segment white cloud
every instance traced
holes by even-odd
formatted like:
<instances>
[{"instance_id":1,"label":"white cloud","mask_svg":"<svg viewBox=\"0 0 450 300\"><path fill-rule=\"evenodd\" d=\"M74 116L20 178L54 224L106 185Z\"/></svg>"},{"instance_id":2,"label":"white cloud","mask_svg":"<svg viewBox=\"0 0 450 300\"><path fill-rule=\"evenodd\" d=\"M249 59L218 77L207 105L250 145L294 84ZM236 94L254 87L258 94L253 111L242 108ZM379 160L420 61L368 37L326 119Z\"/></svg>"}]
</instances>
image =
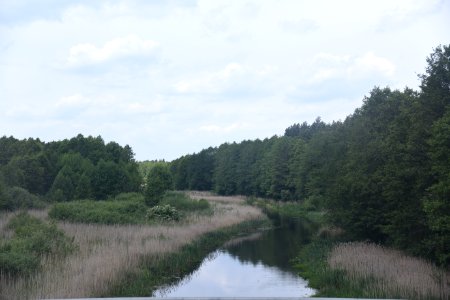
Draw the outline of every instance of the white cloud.
<instances>
[{"instance_id":1,"label":"white cloud","mask_svg":"<svg viewBox=\"0 0 450 300\"><path fill-rule=\"evenodd\" d=\"M100 63L119 58L133 56L143 56L151 54L155 48L159 46L158 42L151 40L145 40L134 34L123 37L119 37L106 42L103 46L99 47L89 43L78 44L70 48L67 60L68 66L76 66L90 64Z\"/></svg>"},{"instance_id":2,"label":"white cloud","mask_svg":"<svg viewBox=\"0 0 450 300\"><path fill-rule=\"evenodd\" d=\"M215 93L219 92L233 77L241 75L248 72L245 67L237 63L229 63L225 68L220 70L216 72L210 72L199 77L198 78L182 80L176 83L174 86L176 90L181 93Z\"/></svg>"},{"instance_id":3,"label":"white cloud","mask_svg":"<svg viewBox=\"0 0 450 300\"><path fill-rule=\"evenodd\" d=\"M379 75L383 77L391 77L395 74L396 68L395 64L386 58L375 55L372 51L370 51L360 56L341 55L343 56L327 53L320 53L314 56L309 67L313 70L313 74L309 81L309 83L317 84L318 83L335 78L350 80L358 80L365 77L373 75Z\"/></svg>"},{"instance_id":4,"label":"white cloud","mask_svg":"<svg viewBox=\"0 0 450 300\"><path fill-rule=\"evenodd\" d=\"M349 73L368 72L378 72L386 76L393 76L396 68L394 64L386 58L377 56L372 52L367 52L363 56L356 58L353 65L349 67Z\"/></svg>"},{"instance_id":5,"label":"white cloud","mask_svg":"<svg viewBox=\"0 0 450 300\"><path fill-rule=\"evenodd\" d=\"M75 95L66 96L62 97L56 104L56 107L76 107L88 105L90 102L91 104L91 99L79 94L73 94Z\"/></svg>"},{"instance_id":6,"label":"white cloud","mask_svg":"<svg viewBox=\"0 0 450 300\"><path fill-rule=\"evenodd\" d=\"M214 125L216 124L204 125L200 126L200 131L202 131L210 133L230 133L234 131L241 130L248 128L250 126L246 123L238 122L227 125Z\"/></svg>"},{"instance_id":7,"label":"white cloud","mask_svg":"<svg viewBox=\"0 0 450 300\"><path fill-rule=\"evenodd\" d=\"M238 63L230 63L217 71L201 74L196 77L188 79L182 79L175 83L174 86L175 90L180 93L221 94L238 91L241 92L245 89L254 93L258 90L264 90L266 91L270 84L266 81L272 79L273 74L279 71L277 66L269 65L263 65L258 67L254 67Z\"/></svg>"}]
</instances>

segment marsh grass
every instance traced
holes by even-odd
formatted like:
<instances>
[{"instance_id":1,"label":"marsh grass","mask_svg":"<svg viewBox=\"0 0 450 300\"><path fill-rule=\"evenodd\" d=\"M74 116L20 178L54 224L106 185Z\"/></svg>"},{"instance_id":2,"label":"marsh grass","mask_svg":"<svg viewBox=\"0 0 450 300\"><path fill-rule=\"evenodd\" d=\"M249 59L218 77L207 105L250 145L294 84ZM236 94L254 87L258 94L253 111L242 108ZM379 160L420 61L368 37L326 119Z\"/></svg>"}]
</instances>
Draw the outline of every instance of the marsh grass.
<instances>
[{"instance_id":1,"label":"marsh grass","mask_svg":"<svg viewBox=\"0 0 450 300\"><path fill-rule=\"evenodd\" d=\"M226 198L217 199L213 197L209 201L213 210L212 215L190 214L183 222L159 225L127 224L117 225L89 224L62 222L57 223L58 227L64 231L66 235L73 238L75 243L78 247L78 251L64 259L49 256L41 261L41 272L25 278L14 279L0 274L0 299L27 299L85 297L101 296L108 295L112 286L116 286L128 274L132 273L144 262L156 263L207 233L238 224L245 221L258 219L265 217L258 208L242 205L244 201L233 198L226 203Z\"/></svg>"},{"instance_id":2,"label":"marsh grass","mask_svg":"<svg viewBox=\"0 0 450 300\"><path fill-rule=\"evenodd\" d=\"M421 259L405 255L401 252L383 247L378 245L360 242L353 242L339 244L332 250L328 258L328 263L332 270L343 270L350 280L363 280L367 282L369 286L366 290L371 290L375 296L382 295L391 295L409 299L449 299L450 293L450 278L449 274L428 262Z\"/></svg>"}]
</instances>

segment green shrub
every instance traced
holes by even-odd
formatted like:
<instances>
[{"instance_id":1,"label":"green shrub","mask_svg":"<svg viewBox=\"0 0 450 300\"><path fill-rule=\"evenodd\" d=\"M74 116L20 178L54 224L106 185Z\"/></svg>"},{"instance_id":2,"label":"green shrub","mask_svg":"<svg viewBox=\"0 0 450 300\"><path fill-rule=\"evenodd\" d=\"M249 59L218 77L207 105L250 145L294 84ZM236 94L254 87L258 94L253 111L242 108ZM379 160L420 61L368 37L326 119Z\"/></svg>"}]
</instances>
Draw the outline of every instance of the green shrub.
<instances>
[{"instance_id":1,"label":"green shrub","mask_svg":"<svg viewBox=\"0 0 450 300\"><path fill-rule=\"evenodd\" d=\"M54 219L66 221L85 223L116 224L133 224L144 223L146 220L146 212L147 208L143 202L143 201L134 200L124 201L118 200L102 201L81 200L64 203L58 203L53 205L49 212L49 216ZM135 196L126 196L121 196L130 198Z\"/></svg>"},{"instance_id":2,"label":"green shrub","mask_svg":"<svg viewBox=\"0 0 450 300\"><path fill-rule=\"evenodd\" d=\"M40 199L39 197L28 192L27 190L20 187L12 187L10 188L5 188L2 195L0 195L0 210L11 210L9 211L16 210L22 208L43 208L46 206L45 202Z\"/></svg>"},{"instance_id":3,"label":"green shrub","mask_svg":"<svg viewBox=\"0 0 450 300\"><path fill-rule=\"evenodd\" d=\"M156 219L166 221L177 221L180 219L180 215L177 209L169 205L158 205L148 209L147 214L147 218L150 219Z\"/></svg>"},{"instance_id":4,"label":"green shrub","mask_svg":"<svg viewBox=\"0 0 450 300\"><path fill-rule=\"evenodd\" d=\"M172 179L170 171L167 165L156 164L150 171L147 175L146 181L146 185L144 193L145 197L145 201L148 206L154 206L158 204L162 199L166 191L170 190L172 186Z\"/></svg>"},{"instance_id":5,"label":"green shrub","mask_svg":"<svg viewBox=\"0 0 450 300\"><path fill-rule=\"evenodd\" d=\"M59 230L55 224L49 224L42 221L25 213L21 213L12 219L8 224L8 228L15 232L12 238L2 243L0 247L0 272L6 273L12 275L27 275L38 269L40 264L40 260L43 256L50 255L64 256L75 250L76 248L71 239L64 235L63 231Z\"/></svg>"},{"instance_id":6,"label":"green shrub","mask_svg":"<svg viewBox=\"0 0 450 300\"><path fill-rule=\"evenodd\" d=\"M130 192L128 193L121 193L114 197L114 200L119 201L138 201L142 202L144 201L144 197L142 193L134 192Z\"/></svg>"},{"instance_id":7,"label":"green shrub","mask_svg":"<svg viewBox=\"0 0 450 300\"><path fill-rule=\"evenodd\" d=\"M160 204L165 204L174 207L179 210L184 211L197 211L206 210L211 208L209 202L204 199L196 200L191 198L185 194L180 192L167 192Z\"/></svg>"}]
</instances>

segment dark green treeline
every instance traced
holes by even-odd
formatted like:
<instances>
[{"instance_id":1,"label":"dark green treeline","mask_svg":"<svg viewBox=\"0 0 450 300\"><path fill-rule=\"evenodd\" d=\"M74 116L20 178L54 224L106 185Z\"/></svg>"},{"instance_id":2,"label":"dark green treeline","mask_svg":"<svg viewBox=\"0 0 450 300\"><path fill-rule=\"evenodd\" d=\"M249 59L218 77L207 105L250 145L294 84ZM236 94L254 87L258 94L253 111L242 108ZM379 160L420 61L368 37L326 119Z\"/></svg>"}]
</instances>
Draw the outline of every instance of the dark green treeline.
<instances>
[{"instance_id":1,"label":"dark green treeline","mask_svg":"<svg viewBox=\"0 0 450 300\"><path fill-rule=\"evenodd\" d=\"M12 210L17 208L35 206L37 198L55 201L69 201L75 199L105 199L123 192L139 191L141 180L132 150L128 145L123 147L114 142L105 143L101 137L96 137L79 135L69 140L45 143L37 139L18 140L13 137L0 137L0 209Z\"/></svg>"},{"instance_id":2,"label":"dark green treeline","mask_svg":"<svg viewBox=\"0 0 450 300\"><path fill-rule=\"evenodd\" d=\"M421 83L419 92L406 88L402 91L376 87L364 98L363 105L342 122L324 123L319 118L312 124L296 124L286 129L284 136L275 136L269 139L224 144L217 148L209 148L196 154L184 156L172 162L171 167L175 189L212 190L224 195L238 194L259 196L282 200L299 200L312 208L326 210L331 222L343 228L355 239L368 239L407 250L413 254L425 256L447 267L450 262L450 53L450 46L439 46L428 58L425 74L420 76Z\"/></svg>"}]
</instances>

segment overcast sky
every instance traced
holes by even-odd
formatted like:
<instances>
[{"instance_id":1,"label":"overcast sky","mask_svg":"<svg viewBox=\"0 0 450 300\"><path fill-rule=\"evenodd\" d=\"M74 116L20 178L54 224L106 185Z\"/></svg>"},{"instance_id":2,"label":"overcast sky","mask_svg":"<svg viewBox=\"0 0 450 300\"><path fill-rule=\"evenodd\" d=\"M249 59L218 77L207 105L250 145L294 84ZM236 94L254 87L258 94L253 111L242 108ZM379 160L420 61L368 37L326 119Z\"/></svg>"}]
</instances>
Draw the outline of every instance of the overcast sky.
<instances>
[{"instance_id":1,"label":"overcast sky","mask_svg":"<svg viewBox=\"0 0 450 300\"><path fill-rule=\"evenodd\" d=\"M155 159L169 160L222 143L282 135L286 126L305 121L312 122L318 116L327 121L343 119L361 105L363 98L375 85L402 89L406 86L417 89L419 82L416 75L424 72L427 57L437 45L450 43L450 1L383 1L260 1L193 1L189 0L157 1L126 1L0 0L0 134L20 138L32 137L47 141L69 138L81 133L132 146L138 160Z\"/></svg>"}]
</instances>

